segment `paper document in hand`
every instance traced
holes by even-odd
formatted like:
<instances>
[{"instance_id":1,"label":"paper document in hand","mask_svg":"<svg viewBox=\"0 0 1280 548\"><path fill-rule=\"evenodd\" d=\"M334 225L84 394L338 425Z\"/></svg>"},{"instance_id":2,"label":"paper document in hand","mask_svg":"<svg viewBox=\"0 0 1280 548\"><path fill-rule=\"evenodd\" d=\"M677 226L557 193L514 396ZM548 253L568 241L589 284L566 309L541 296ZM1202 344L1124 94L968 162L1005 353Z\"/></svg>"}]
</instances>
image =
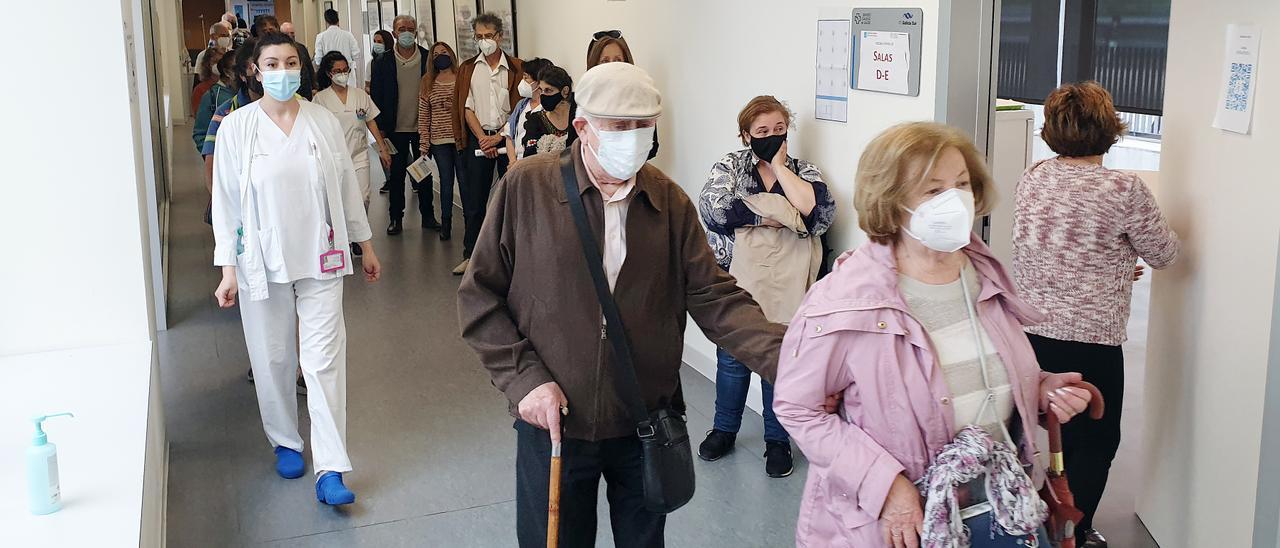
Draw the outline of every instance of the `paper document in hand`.
<instances>
[{"instance_id":1,"label":"paper document in hand","mask_svg":"<svg viewBox=\"0 0 1280 548\"><path fill-rule=\"evenodd\" d=\"M414 181L420 183L429 176L438 179L438 169L436 163L425 155L421 155L415 162L409 165L407 170Z\"/></svg>"}]
</instances>

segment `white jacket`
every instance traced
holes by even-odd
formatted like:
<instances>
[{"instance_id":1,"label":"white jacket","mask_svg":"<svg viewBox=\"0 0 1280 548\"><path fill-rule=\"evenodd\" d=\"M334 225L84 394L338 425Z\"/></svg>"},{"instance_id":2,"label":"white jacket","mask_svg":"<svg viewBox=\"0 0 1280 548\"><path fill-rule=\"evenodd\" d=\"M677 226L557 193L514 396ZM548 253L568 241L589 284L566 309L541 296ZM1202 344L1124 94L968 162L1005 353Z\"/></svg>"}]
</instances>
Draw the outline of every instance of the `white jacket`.
<instances>
[{"instance_id":1,"label":"white jacket","mask_svg":"<svg viewBox=\"0 0 1280 548\"><path fill-rule=\"evenodd\" d=\"M249 182L251 151L258 129L260 105L255 102L237 109L223 119L219 128L213 170L212 218L215 238L214 261L215 266L238 266L238 289L252 301L265 300L268 295L266 270L257 217L252 186ZM317 172L324 181L330 219L345 219L345 223L333 222L334 249L346 250L352 242L368 241L373 236L363 206L363 201L341 125L328 110L307 101L299 101L302 116L298 116L298 123L307 123L311 139L309 146L319 150ZM348 258L342 275L353 274L352 261ZM238 253L238 244L244 248Z\"/></svg>"},{"instance_id":2,"label":"white jacket","mask_svg":"<svg viewBox=\"0 0 1280 548\"><path fill-rule=\"evenodd\" d=\"M329 27L317 34L315 44L312 50L314 66L318 69L321 61L325 54L332 51L337 51L343 54L347 61L352 74L351 82L362 82L360 72L364 70L364 63L362 63L362 48L352 33L335 25Z\"/></svg>"}]
</instances>

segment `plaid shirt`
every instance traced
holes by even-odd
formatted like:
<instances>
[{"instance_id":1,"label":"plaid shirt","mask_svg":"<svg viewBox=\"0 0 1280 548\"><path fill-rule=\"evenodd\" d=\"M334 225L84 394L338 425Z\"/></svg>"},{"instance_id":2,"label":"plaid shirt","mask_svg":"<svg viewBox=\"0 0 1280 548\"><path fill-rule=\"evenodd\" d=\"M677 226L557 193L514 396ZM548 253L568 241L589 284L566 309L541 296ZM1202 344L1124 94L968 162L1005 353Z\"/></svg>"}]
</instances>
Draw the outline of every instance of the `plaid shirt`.
<instances>
[{"instance_id":1,"label":"plaid shirt","mask_svg":"<svg viewBox=\"0 0 1280 548\"><path fill-rule=\"evenodd\" d=\"M201 151L202 156L213 156L215 148L216 134L220 126L222 120L229 114L236 109L252 102L245 89L241 89L235 96L219 105L210 120Z\"/></svg>"}]
</instances>

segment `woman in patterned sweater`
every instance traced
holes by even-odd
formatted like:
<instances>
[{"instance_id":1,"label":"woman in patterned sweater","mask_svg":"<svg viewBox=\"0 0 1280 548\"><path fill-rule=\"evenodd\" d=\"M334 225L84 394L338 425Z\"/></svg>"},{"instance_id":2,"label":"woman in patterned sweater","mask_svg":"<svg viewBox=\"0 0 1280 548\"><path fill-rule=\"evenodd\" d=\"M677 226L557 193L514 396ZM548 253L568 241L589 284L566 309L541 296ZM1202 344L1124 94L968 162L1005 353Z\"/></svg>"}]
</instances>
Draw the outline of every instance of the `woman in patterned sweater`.
<instances>
[{"instance_id":1,"label":"woman in patterned sweater","mask_svg":"<svg viewBox=\"0 0 1280 548\"><path fill-rule=\"evenodd\" d=\"M811 237L819 238L828 230L835 216L835 204L817 167L811 163L788 156L786 137L792 118L790 111L773 96L758 96L750 101L738 115L739 136L746 149L729 153L715 164L699 198L699 213L707 229L708 241L720 266L728 271L733 259L735 232L738 228L759 225L781 227L776 221L758 216L743 199L757 193L772 193L784 196L799 212ZM736 441L751 380L751 372L743 364L723 349L717 349L716 408L712 429L699 447L699 456L704 460L713 462L731 451ZM770 477L785 477L793 471L789 436L773 414L773 385L762 381L762 387L766 472Z\"/></svg>"},{"instance_id":2,"label":"woman in patterned sweater","mask_svg":"<svg viewBox=\"0 0 1280 548\"><path fill-rule=\"evenodd\" d=\"M1048 322L1026 329L1043 370L1055 372L1076 371L1100 389L1106 403L1106 415L1100 420L1079 419L1063 427L1065 464L1077 505L1087 515L1078 525L1085 548L1106 547L1106 541L1091 524L1120 441L1120 425L1124 380L1122 344L1126 339L1132 284L1143 272L1135 263L1138 257L1157 270L1170 266L1179 252L1179 242L1145 183L1135 175L1105 168L1101 159L1125 130L1113 106L1110 94L1094 81L1065 85L1052 92L1045 101L1043 139L1058 156L1032 165L1021 178L1016 191L1013 267L1018 291L1029 302L1049 315Z\"/></svg>"}]
</instances>

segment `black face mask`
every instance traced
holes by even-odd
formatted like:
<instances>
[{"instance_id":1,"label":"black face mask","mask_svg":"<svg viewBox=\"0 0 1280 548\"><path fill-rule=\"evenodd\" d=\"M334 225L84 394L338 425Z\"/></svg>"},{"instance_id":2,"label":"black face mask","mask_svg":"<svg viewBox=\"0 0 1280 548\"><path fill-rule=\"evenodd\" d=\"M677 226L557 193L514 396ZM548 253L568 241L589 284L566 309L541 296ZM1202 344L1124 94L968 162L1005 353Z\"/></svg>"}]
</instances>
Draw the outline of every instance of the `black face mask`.
<instances>
[{"instance_id":1,"label":"black face mask","mask_svg":"<svg viewBox=\"0 0 1280 548\"><path fill-rule=\"evenodd\" d=\"M264 89L263 91L262 83L257 80L256 73L247 75L246 79L242 81L242 84L247 87L248 91L252 94L260 97L264 95Z\"/></svg>"},{"instance_id":2,"label":"black face mask","mask_svg":"<svg viewBox=\"0 0 1280 548\"><path fill-rule=\"evenodd\" d=\"M766 162L772 162L787 138L787 133L765 137L752 137L750 141L750 147L757 158Z\"/></svg>"},{"instance_id":3,"label":"black face mask","mask_svg":"<svg viewBox=\"0 0 1280 548\"><path fill-rule=\"evenodd\" d=\"M553 111L561 102L564 98L562 94L558 93L551 95L541 95L540 104L545 111Z\"/></svg>"},{"instance_id":4,"label":"black face mask","mask_svg":"<svg viewBox=\"0 0 1280 548\"><path fill-rule=\"evenodd\" d=\"M452 67L452 60L448 54L440 54L435 57L434 64L434 68L438 71L446 70Z\"/></svg>"}]
</instances>

